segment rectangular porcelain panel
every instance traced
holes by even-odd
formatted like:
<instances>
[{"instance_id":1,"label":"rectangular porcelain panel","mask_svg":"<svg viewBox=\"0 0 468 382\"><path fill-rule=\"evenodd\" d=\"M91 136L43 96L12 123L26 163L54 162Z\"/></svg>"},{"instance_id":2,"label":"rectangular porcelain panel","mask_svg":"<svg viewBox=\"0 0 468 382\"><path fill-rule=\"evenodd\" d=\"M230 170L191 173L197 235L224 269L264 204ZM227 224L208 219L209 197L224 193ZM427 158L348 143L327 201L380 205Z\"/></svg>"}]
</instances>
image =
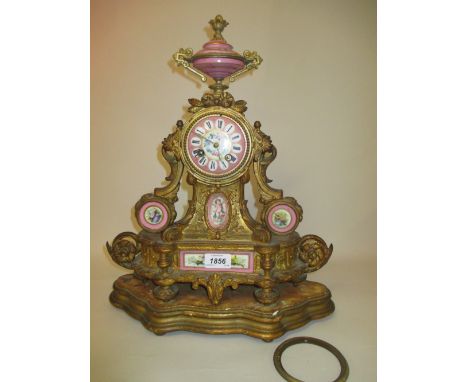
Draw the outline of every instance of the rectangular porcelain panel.
<instances>
[{"instance_id":1,"label":"rectangular porcelain panel","mask_svg":"<svg viewBox=\"0 0 468 382\"><path fill-rule=\"evenodd\" d=\"M191 251L180 251L180 269L185 270L198 270L224 272L237 272L244 273L253 272L253 262L254 256L253 252L225 251L206 251L195 250Z\"/></svg>"}]
</instances>

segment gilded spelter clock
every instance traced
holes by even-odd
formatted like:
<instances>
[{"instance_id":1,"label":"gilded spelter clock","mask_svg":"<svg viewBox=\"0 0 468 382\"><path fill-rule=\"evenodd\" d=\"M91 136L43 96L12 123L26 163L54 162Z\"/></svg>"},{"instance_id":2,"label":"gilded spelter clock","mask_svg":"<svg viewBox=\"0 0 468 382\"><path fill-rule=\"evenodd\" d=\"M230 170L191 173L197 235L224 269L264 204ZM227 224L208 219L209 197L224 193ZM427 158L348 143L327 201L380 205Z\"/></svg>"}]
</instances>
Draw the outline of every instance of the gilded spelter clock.
<instances>
[{"instance_id":1,"label":"gilded spelter clock","mask_svg":"<svg viewBox=\"0 0 468 382\"><path fill-rule=\"evenodd\" d=\"M245 51L241 56L224 38L221 33L228 24L219 14L210 22L215 36L196 53L189 49L180 49L174 56L175 63L189 70L204 82L210 79L209 91L199 99L189 99L191 118L177 121L175 128L163 142L162 153L171 168L168 184L142 196L135 206L135 216L141 228L140 233L126 232L119 234L107 248L113 260L134 272L116 279L110 298L112 304L124 310L156 334L179 330L216 334L242 333L269 341L312 320L329 315L334 309L330 291L322 284L306 280L307 273L318 270L329 260L333 248L316 235L301 236L295 231L302 218L302 208L294 198L271 186L266 174L267 167L276 158L276 148L257 120L253 125L245 117L246 101L236 100L227 90L228 84L247 71L258 68L263 59L254 51ZM177 219L175 206L182 176L194 190L185 215ZM260 210L257 218L251 215L244 197L244 185L251 181L256 188Z\"/></svg>"}]
</instances>

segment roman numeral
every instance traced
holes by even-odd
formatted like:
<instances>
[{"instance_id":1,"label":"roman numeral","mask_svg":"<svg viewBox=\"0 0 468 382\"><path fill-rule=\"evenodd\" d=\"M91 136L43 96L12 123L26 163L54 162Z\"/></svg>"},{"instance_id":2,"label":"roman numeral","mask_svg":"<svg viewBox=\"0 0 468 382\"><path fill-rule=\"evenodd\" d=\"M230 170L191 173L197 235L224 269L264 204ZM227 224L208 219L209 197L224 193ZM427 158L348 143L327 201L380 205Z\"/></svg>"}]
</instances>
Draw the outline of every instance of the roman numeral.
<instances>
[{"instance_id":1,"label":"roman numeral","mask_svg":"<svg viewBox=\"0 0 468 382\"><path fill-rule=\"evenodd\" d=\"M206 120L208 121L205 121L205 126L208 128L206 129L211 129L212 127L211 121L210 120Z\"/></svg>"},{"instance_id":2,"label":"roman numeral","mask_svg":"<svg viewBox=\"0 0 468 382\"><path fill-rule=\"evenodd\" d=\"M218 129L222 129L223 125L223 120L219 119L217 121L217 125Z\"/></svg>"},{"instance_id":3,"label":"roman numeral","mask_svg":"<svg viewBox=\"0 0 468 382\"><path fill-rule=\"evenodd\" d=\"M196 132L202 135L206 132L205 131L202 127L197 127L195 130Z\"/></svg>"},{"instance_id":4,"label":"roman numeral","mask_svg":"<svg viewBox=\"0 0 468 382\"><path fill-rule=\"evenodd\" d=\"M206 164L207 160L208 159L204 156L200 158L199 161L198 161L200 165L204 166Z\"/></svg>"},{"instance_id":5,"label":"roman numeral","mask_svg":"<svg viewBox=\"0 0 468 382\"><path fill-rule=\"evenodd\" d=\"M233 143L238 142L241 140L241 135L239 134L234 134L236 135L231 136L231 140Z\"/></svg>"},{"instance_id":6,"label":"roman numeral","mask_svg":"<svg viewBox=\"0 0 468 382\"><path fill-rule=\"evenodd\" d=\"M229 125L227 125L226 130L227 134L228 133L235 127L231 124Z\"/></svg>"},{"instance_id":7,"label":"roman numeral","mask_svg":"<svg viewBox=\"0 0 468 382\"><path fill-rule=\"evenodd\" d=\"M233 145L232 147L235 152L240 152L242 149L243 148L239 145Z\"/></svg>"},{"instance_id":8,"label":"roman numeral","mask_svg":"<svg viewBox=\"0 0 468 382\"><path fill-rule=\"evenodd\" d=\"M211 171L215 171L217 167L217 164L215 160L211 160L209 164L209 168Z\"/></svg>"}]
</instances>

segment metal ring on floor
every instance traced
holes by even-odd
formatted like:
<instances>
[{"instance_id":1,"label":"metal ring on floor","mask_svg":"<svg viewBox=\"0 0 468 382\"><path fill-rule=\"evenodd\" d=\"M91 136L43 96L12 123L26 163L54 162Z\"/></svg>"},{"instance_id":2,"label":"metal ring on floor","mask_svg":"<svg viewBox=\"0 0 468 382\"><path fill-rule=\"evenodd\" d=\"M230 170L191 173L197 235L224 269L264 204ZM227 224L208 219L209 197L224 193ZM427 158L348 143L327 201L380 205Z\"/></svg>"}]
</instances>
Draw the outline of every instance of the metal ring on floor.
<instances>
[{"instance_id":1,"label":"metal ring on floor","mask_svg":"<svg viewBox=\"0 0 468 382\"><path fill-rule=\"evenodd\" d=\"M296 344L302 343L313 344L318 346L324 348L332 353L338 360L340 364L341 371L337 379L332 382L342 382L346 381L349 375L349 368L348 364L346 360L340 351L332 345L322 340L316 338L310 337L294 337L287 340L280 344L276 349L274 353L273 359L275 367L278 372L286 381L291 382L304 382L296 378L295 378L286 372L282 364L281 359L282 353L289 347Z\"/></svg>"}]
</instances>

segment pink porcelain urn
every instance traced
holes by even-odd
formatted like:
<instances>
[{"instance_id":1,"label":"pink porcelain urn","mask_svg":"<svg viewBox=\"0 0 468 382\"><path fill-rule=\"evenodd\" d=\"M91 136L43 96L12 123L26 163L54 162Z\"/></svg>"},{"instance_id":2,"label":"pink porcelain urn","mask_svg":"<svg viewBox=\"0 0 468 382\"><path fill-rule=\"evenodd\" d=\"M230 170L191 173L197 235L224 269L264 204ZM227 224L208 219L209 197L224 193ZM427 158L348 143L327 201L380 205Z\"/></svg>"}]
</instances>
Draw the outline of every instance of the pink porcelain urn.
<instances>
[{"instance_id":1,"label":"pink porcelain urn","mask_svg":"<svg viewBox=\"0 0 468 382\"><path fill-rule=\"evenodd\" d=\"M191 60L193 67L206 74L216 80L222 80L245 67L245 60L240 54L233 50L233 47L229 44L222 40L212 40L203 45L203 49L194 54Z\"/></svg>"},{"instance_id":2,"label":"pink porcelain urn","mask_svg":"<svg viewBox=\"0 0 468 382\"><path fill-rule=\"evenodd\" d=\"M262 61L261 57L255 52L245 51L242 55L233 50L233 46L226 42L222 34L225 27L229 24L221 15L217 15L214 19L209 20L214 32L214 38L203 45L203 48L194 54L191 48L181 49L173 56L176 63L184 67L200 77L202 81L206 81L206 76L210 77L220 84L224 79L229 77L229 81L234 81L238 76L247 71L258 67Z\"/></svg>"}]
</instances>

